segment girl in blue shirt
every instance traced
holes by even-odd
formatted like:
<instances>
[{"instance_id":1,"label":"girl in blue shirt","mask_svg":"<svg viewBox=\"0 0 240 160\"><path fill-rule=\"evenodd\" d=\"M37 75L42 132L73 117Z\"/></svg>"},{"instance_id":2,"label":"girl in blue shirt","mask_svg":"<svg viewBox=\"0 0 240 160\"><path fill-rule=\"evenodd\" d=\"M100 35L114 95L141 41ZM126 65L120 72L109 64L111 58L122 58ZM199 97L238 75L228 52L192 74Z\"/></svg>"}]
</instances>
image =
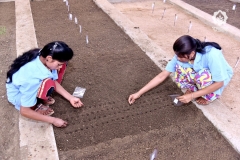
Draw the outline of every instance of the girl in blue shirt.
<instances>
[{"instance_id":1,"label":"girl in blue shirt","mask_svg":"<svg viewBox=\"0 0 240 160\"><path fill-rule=\"evenodd\" d=\"M7 80L6 84L8 100L19 110L21 115L31 119L47 122L52 124L58 127L65 127L67 124L67 122L59 118L51 117L54 112L49 106L56 101L50 96L54 90L65 98L70 102L72 106L78 108L82 106L83 104L80 99L73 96L69 93L60 85L64 71L66 66L66 62L73 58L73 50L67 46L64 42L59 41L55 41L48 44L43 47L43 49L34 49L26 52L22 55L15 59L10 67L10 69L7 73Z\"/></svg>"},{"instance_id":2,"label":"girl in blue shirt","mask_svg":"<svg viewBox=\"0 0 240 160\"><path fill-rule=\"evenodd\" d=\"M173 48L175 55L171 61L167 65L164 71L163 71L154 78L147 84L137 92L129 96L128 102L131 104L144 93L155 87L161 83L173 72L175 81L178 87L187 89L184 95L177 97L178 100L184 103L187 103L196 98L196 102L201 105L206 105L218 98L219 98L223 90L229 82L233 75L233 71L232 69L225 59L222 53L221 48L218 43L212 42L203 42L188 35L184 35L177 39L174 44Z\"/></svg>"}]
</instances>

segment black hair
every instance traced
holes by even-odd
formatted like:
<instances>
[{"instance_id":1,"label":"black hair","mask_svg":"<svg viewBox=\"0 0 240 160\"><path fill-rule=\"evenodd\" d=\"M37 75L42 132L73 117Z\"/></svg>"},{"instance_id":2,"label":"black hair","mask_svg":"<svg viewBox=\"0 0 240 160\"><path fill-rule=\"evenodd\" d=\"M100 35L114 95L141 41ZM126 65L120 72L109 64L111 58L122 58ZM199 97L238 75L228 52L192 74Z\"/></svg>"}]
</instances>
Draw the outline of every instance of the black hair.
<instances>
[{"instance_id":1,"label":"black hair","mask_svg":"<svg viewBox=\"0 0 240 160\"><path fill-rule=\"evenodd\" d=\"M55 42L51 42L44 46L43 49L38 49L38 48L30 50L26 52L25 52L20 56L16 58L10 66L10 68L8 72L7 73L7 82L5 83L11 83L13 74L15 73L23 66L34 59L38 56L41 56L45 58L48 56L52 56L52 59L56 60L60 62L65 62L70 60L73 56L74 55L72 49L65 43L61 41L53 41Z\"/></svg>"},{"instance_id":2,"label":"black hair","mask_svg":"<svg viewBox=\"0 0 240 160\"><path fill-rule=\"evenodd\" d=\"M176 55L180 57L184 57L184 55L188 55L193 51L203 54L206 52L204 48L204 47L208 46L212 46L217 49L221 50L221 48L219 44L214 42L202 42L198 39L194 39L194 38L188 35L183 35L177 39L173 45L173 49Z\"/></svg>"}]
</instances>

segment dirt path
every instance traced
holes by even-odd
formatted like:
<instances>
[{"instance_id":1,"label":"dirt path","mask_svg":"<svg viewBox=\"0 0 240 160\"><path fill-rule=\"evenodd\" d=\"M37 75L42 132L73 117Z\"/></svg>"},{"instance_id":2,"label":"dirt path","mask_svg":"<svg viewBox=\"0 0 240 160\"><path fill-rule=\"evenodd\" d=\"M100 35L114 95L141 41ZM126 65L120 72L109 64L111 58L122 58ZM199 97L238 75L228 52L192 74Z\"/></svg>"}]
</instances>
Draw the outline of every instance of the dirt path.
<instances>
[{"instance_id":1,"label":"dirt path","mask_svg":"<svg viewBox=\"0 0 240 160\"><path fill-rule=\"evenodd\" d=\"M14 2L0 2L0 58L1 62L0 73L0 101L1 105L0 118L1 123L0 132L1 137L0 140L1 147L0 148L0 159L8 160L12 160L19 159L19 142L18 113L14 107L9 104L6 97L6 91L5 87L6 77L6 72L13 59L16 57L16 40L15 9Z\"/></svg>"},{"instance_id":2,"label":"dirt path","mask_svg":"<svg viewBox=\"0 0 240 160\"><path fill-rule=\"evenodd\" d=\"M160 70L130 38L100 9L91 1L70 0L70 9L74 16L78 17L78 21L82 26L82 34L79 33L79 26L68 20L67 8L63 2L59 1L31 2L32 9L39 47L50 41L57 40L62 40L69 44L75 52L75 58L69 63L63 85L68 91L72 92L76 86L88 88L82 102L86 105L81 109L77 110L72 108L69 103L64 100L59 96L55 96L57 102L54 108L56 112L55 116L61 117L69 122L69 126L64 129L59 129L55 128L55 134L60 156L63 159L102 159L109 159L110 156L114 159L147 159L154 148L158 148L160 151L159 157L163 157L169 159L176 157L188 159L203 159L207 157L211 157L211 159L237 159L238 155L221 135L217 131L214 127L193 104L191 104L178 108L173 106L170 98L165 95L176 93L181 93L173 82L169 79L163 84L142 97L135 105L129 106L126 100L129 94L137 90L157 74ZM86 34L89 39L89 44L86 44Z\"/></svg>"}]
</instances>

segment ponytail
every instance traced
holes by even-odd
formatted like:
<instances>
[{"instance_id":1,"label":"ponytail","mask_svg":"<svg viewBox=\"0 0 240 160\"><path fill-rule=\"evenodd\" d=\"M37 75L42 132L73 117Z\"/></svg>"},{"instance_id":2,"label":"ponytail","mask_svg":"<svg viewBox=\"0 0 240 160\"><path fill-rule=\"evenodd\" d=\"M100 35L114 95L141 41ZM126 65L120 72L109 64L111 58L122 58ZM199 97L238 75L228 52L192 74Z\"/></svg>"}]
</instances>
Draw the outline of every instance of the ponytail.
<instances>
[{"instance_id":1,"label":"ponytail","mask_svg":"<svg viewBox=\"0 0 240 160\"><path fill-rule=\"evenodd\" d=\"M11 83L13 74L17 72L20 68L37 57L38 56L42 56L40 57L47 58L45 57L50 56L55 60L56 60L60 62L66 62L73 58L73 54L74 56L72 49L65 43L61 41L54 41L47 44L40 50L41 49L36 49L30 50L24 53L13 61L13 63L10 67L10 69L7 73L7 82L5 83Z\"/></svg>"},{"instance_id":2,"label":"ponytail","mask_svg":"<svg viewBox=\"0 0 240 160\"><path fill-rule=\"evenodd\" d=\"M219 44L214 42L202 42L198 39L195 39L196 43L196 47L195 51L200 53L204 54L205 52L204 48L207 46L211 46L219 50L221 50L221 48Z\"/></svg>"},{"instance_id":3,"label":"ponytail","mask_svg":"<svg viewBox=\"0 0 240 160\"><path fill-rule=\"evenodd\" d=\"M17 72L20 68L29 62L36 58L39 54L40 49L34 49L30 50L24 53L13 61L12 65L10 67L9 71L7 73L7 82L5 83L10 83L12 82L12 78L13 74Z\"/></svg>"},{"instance_id":4,"label":"ponytail","mask_svg":"<svg viewBox=\"0 0 240 160\"><path fill-rule=\"evenodd\" d=\"M191 54L192 50L193 51L203 54L206 52L204 48L207 46L211 46L217 49L221 50L221 48L219 44L214 42L202 42L198 39L195 39L188 35L183 35L185 36L182 36L176 40L173 46L173 49L176 55L181 57L182 56Z\"/></svg>"}]
</instances>

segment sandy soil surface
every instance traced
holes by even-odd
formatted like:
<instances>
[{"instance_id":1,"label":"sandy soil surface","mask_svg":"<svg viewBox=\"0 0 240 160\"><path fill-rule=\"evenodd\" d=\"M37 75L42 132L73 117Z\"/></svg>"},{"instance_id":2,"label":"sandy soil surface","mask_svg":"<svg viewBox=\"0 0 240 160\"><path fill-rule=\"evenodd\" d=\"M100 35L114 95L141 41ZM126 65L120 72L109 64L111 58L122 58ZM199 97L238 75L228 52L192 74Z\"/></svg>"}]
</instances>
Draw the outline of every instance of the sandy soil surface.
<instances>
[{"instance_id":1,"label":"sandy soil surface","mask_svg":"<svg viewBox=\"0 0 240 160\"><path fill-rule=\"evenodd\" d=\"M228 87L224 91L221 97L221 102L227 106L231 110L238 115L240 115L240 110L239 106L240 100L236 99L236 95L230 93L234 91L240 92L239 85L240 78L239 69L240 66L234 67L237 61L237 57L239 57L240 46L240 42L227 35L218 31L215 27L211 27L204 24L202 22L190 15L185 13L180 9L175 7L171 4L160 1L145 1L146 2L124 3L116 3L114 6L119 9L119 11L128 17L131 21L135 23L137 27L143 31L155 42L164 50L170 54L174 55L174 52L172 50L172 46L175 40L182 35L187 34L204 41L206 36L207 41L213 41L219 43L222 48L225 57L228 62L234 69L234 75ZM217 3L210 2L212 4L207 6L209 11L212 5L211 12L215 12L217 7L216 5L222 6L221 4L225 5L226 1L222 0ZM155 8L152 14L152 4L155 2ZM177 15L177 19L174 27L175 13ZM191 21L192 27L189 33L188 30ZM191 1L192 3L196 3L200 4L200 1ZM228 5L229 13L231 12L231 5ZM239 24L237 22L231 19L233 24ZM165 13L163 19L162 17L164 10L166 7ZM204 9L203 5L200 6ZM223 8L226 10L227 8ZM235 15L231 14L233 16Z\"/></svg>"},{"instance_id":2,"label":"sandy soil surface","mask_svg":"<svg viewBox=\"0 0 240 160\"><path fill-rule=\"evenodd\" d=\"M6 97L6 91L5 87L6 77L6 72L13 59L16 58L16 36L15 13L15 9L14 2L10 2L2 3L0 1L0 61L1 65L0 70L0 101L1 105L0 118L1 123L0 132L1 137L0 140L0 159L8 160L12 160L19 159L19 139L18 116L18 111L16 111L14 107L9 104Z\"/></svg>"},{"instance_id":3,"label":"sandy soil surface","mask_svg":"<svg viewBox=\"0 0 240 160\"><path fill-rule=\"evenodd\" d=\"M136 104L129 106L126 100L129 94L134 92L144 85L154 76L161 71L130 38L100 9L91 1L77 0L69 0L70 8L71 13L78 18L78 25L68 19L67 6L61 1L54 0L42 2L33 1L31 4L39 47L53 40L62 40L69 44L75 52L75 57L69 63L63 85L68 91L73 92L76 86L85 87L87 90L82 100L85 105L82 109L73 109L68 102L58 95L53 96L58 101L53 107L55 110L55 116L63 118L69 122L69 126L63 129L55 128L55 134L61 160L62 159L147 159L155 147L159 150L159 157L164 157L164 159L204 159L209 156L212 159L237 159L239 156L222 136L218 132L214 127L194 105L190 104L180 107L173 106L171 100L167 95L181 92L171 80L169 79L162 85L144 95ZM168 41L167 45L162 44L163 48L169 51L174 40L180 35L186 32L187 26L182 25L182 30L175 28L169 28L174 37L170 38L168 32L160 31L162 39ZM150 16L148 25L153 24L152 15L150 9L146 13ZM82 27L81 35L79 32L79 23ZM88 35L89 44L86 44L86 35ZM141 24L135 24L142 29ZM193 19L193 24L198 23ZM178 22L177 26L181 28ZM235 63L232 60L231 65ZM173 10L173 6L169 7Z\"/></svg>"}]
</instances>

